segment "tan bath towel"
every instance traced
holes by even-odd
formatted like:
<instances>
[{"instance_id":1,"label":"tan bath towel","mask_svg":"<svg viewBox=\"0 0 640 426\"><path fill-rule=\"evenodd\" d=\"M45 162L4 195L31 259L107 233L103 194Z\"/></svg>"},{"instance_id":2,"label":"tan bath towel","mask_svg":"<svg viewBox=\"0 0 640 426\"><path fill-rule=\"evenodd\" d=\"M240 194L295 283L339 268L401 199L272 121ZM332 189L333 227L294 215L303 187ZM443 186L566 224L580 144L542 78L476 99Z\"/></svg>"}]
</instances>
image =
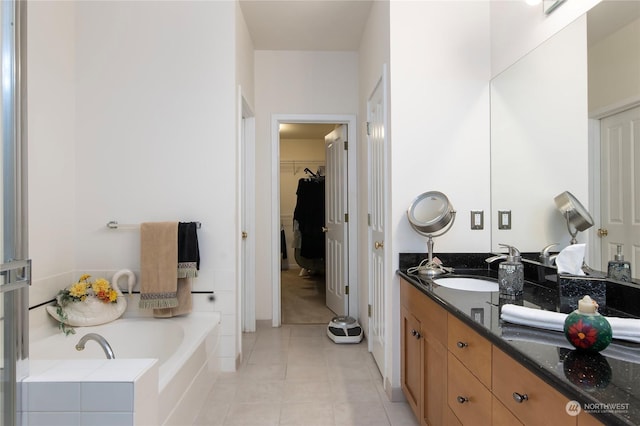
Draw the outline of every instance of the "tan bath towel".
<instances>
[{"instance_id":1,"label":"tan bath towel","mask_svg":"<svg viewBox=\"0 0 640 426\"><path fill-rule=\"evenodd\" d=\"M178 306L177 289L177 263L178 259L177 246L178 222L154 222L150 223L142 223L140 231L141 245L141 281L140 300L139 307L143 309L158 308L172 308Z\"/></svg>"},{"instance_id":2,"label":"tan bath towel","mask_svg":"<svg viewBox=\"0 0 640 426\"><path fill-rule=\"evenodd\" d=\"M153 313L154 317L161 318L167 318L191 313L192 309L191 278L179 278L177 282L177 293L178 305L172 308L154 309Z\"/></svg>"}]
</instances>

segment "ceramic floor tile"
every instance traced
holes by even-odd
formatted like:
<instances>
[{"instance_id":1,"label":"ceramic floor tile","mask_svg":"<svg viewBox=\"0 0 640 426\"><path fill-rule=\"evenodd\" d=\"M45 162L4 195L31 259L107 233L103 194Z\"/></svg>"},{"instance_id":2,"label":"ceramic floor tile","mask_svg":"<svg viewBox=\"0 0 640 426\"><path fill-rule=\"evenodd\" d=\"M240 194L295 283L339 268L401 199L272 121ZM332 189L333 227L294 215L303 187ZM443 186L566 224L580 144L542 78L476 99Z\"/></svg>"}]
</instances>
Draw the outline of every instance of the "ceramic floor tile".
<instances>
[{"instance_id":1,"label":"ceramic floor tile","mask_svg":"<svg viewBox=\"0 0 640 426\"><path fill-rule=\"evenodd\" d=\"M279 424L280 410L280 404L264 403L238 403L230 406L223 424L225 426L275 426Z\"/></svg>"},{"instance_id":2,"label":"ceramic floor tile","mask_svg":"<svg viewBox=\"0 0 640 426\"><path fill-rule=\"evenodd\" d=\"M256 382L244 382L237 387L236 397L235 402L248 402L263 403L267 402L274 403L279 403L282 399L283 395L284 381L258 381Z\"/></svg>"},{"instance_id":3,"label":"ceramic floor tile","mask_svg":"<svg viewBox=\"0 0 640 426\"><path fill-rule=\"evenodd\" d=\"M278 328L273 328L270 321L258 321L256 333L243 334L244 358L239 370L232 373L220 373L194 425L231 425L254 426L284 425L335 426L417 426L417 422L407 403L391 403L387 398L382 382L382 377L372 356L367 350L366 342L351 345L334 343L326 336L326 326L288 325Z\"/></svg>"},{"instance_id":4,"label":"ceramic floor tile","mask_svg":"<svg viewBox=\"0 0 640 426\"><path fill-rule=\"evenodd\" d=\"M326 402L328 403L333 402L332 390L331 385L328 381L285 381L283 389L283 402L291 403L292 402Z\"/></svg>"},{"instance_id":5,"label":"ceramic floor tile","mask_svg":"<svg viewBox=\"0 0 640 426\"><path fill-rule=\"evenodd\" d=\"M333 405L335 419L336 425L345 426L390 426L386 413L381 403L370 403L363 402L359 403L337 403Z\"/></svg>"},{"instance_id":6,"label":"ceramic floor tile","mask_svg":"<svg viewBox=\"0 0 640 426\"><path fill-rule=\"evenodd\" d=\"M336 425L334 418L333 409L331 403L324 403L310 402L308 403L286 403L282 405L279 425L284 426L332 426Z\"/></svg>"}]
</instances>

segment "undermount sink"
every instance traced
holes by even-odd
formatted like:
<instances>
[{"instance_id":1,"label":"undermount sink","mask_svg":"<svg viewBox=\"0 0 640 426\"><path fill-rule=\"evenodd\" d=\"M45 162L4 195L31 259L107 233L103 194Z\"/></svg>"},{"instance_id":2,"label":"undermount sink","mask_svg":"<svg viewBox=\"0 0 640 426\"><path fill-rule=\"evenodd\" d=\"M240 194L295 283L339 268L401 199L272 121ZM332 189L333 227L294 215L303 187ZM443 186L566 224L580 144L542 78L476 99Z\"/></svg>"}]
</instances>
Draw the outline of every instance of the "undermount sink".
<instances>
[{"instance_id":1,"label":"undermount sink","mask_svg":"<svg viewBox=\"0 0 640 426\"><path fill-rule=\"evenodd\" d=\"M497 282L488 280L481 278L459 277L441 277L433 279L436 284L440 286L458 290L485 292L493 292L499 290Z\"/></svg>"}]
</instances>

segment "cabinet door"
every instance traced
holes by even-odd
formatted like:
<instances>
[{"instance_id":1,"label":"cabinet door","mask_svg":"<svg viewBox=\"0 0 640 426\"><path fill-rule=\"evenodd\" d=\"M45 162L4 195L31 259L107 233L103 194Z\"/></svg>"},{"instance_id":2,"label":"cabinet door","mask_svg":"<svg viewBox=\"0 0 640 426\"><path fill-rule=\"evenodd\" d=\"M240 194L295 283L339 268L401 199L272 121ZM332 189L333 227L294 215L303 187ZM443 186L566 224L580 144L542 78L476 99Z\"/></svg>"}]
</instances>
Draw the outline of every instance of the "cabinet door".
<instances>
[{"instance_id":1,"label":"cabinet door","mask_svg":"<svg viewBox=\"0 0 640 426\"><path fill-rule=\"evenodd\" d=\"M401 386L404 394L416 417L420 420L421 416L422 386L422 351L421 330L420 323L405 307L401 307L401 380Z\"/></svg>"},{"instance_id":2,"label":"cabinet door","mask_svg":"<svg viewBox=\"0 0 640 426\"><path fill-rule=\"evenodd\" d=\"M437 426L445 424L447 401L447 350L444 344L435 339L430 333L426 333L423 337L424 367L423 421L423 425Z\"/></svg>"},{"instance_id":3,"label":"cabinet door","mask_svg":"<svg viewBox=\"0 0 640 426\"><path fill-rule=\"evenodd\" d=\"M493 395L492 400L492 426L522 426L522 423L498 400Z\"/></svg>"}]
</instances>

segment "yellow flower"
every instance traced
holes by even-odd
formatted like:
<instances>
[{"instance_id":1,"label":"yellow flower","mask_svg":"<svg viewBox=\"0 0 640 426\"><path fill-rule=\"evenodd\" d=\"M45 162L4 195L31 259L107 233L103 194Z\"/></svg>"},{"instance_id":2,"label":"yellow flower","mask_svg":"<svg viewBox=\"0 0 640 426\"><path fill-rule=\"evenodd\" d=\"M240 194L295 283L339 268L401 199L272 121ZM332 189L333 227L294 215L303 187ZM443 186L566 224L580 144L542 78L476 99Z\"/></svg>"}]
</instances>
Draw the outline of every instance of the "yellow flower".
<instances>
[{"instance_id":1,"label":"yellow flower","mask_svg":"<svg viewBox=\"0 0 640 426\"><path fill-rule=\"evenodd\" d=\"M92 285L92 287L95 293L99 293L106 292L111 288L109 283L110 282L103 278L98 278Z\"/></svg>"},{"instance_id":2,"label":"yellow flower","mask_svg":"<svg viewBox=\"0 0 640 426\"><path fill-rule=\"evenodd\" d=\"M79 279L80 282L85 282L92 276L88 274L87 274L83 274Z\"/></svg>"},{"instance_id":3,"label":"yellow flower","mask_svg":"<svg viewBox=\"0 0 640 426\"><path fill-rule=\"evenodd\" d=\"M80 298L86 295L87 287L87 283L83 282L79 282L74 284L69 288L69 292L71 296L75 297Z\"/></svg>"},{"instance_id":4,"label":"yellow flower","mask_svg":"<svg viewBox=\"0 0 640 426\"><path fill-rule=\"evenodd\" d=\"M111 302L115 302L117 299L118 294L117 293L115 290L111 289L109 293L109 301Z\"/></svg>"}]
</instances>

